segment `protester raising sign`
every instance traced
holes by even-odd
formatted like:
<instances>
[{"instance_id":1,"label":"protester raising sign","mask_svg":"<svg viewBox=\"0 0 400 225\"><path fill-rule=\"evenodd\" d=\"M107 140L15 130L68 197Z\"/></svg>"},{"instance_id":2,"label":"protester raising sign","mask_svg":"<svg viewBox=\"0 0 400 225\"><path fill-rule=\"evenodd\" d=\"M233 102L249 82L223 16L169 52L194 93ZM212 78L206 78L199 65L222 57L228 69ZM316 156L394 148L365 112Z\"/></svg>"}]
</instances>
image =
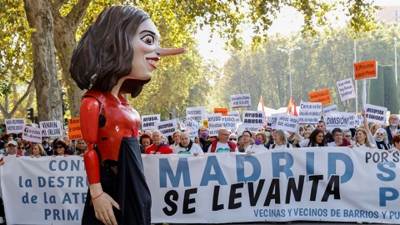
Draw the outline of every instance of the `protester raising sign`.
<instances>
[{"instance_id":1,"label":"protester raising sign","mask_svg":"<svg viewBox=\"0 0 400 225\"><path fill-rule=\"evenodd\" d=\"M232 108L250 107L251 107L251 98L250 94L240 94L236 95L231 95L231 102Z\"/></svg>"},{"instance_id":2,"label":"protester raising sign","mask_svg":"<svg viewBox=\"0 0 400 225\"><path fill-rule=\"evenodd\" d=\"M40 128L42 128L42 132L43 136L54 137L62 137L63 135L63 133L60 121L40 121L39 124L40 124Z\"/></svg>"},{"instance_id":3,"label":"protester raising sign","mask_svg":"<svg viewBox=\"0 0 400 225\"><path fill-rule=\"evenodd\" d=\"M310 102L321 102L322 104L323 105L332 103L331 97L329 89L324 89L316 91L312 92L309 92L309 96Z\"/></svg>"},{"instance_id":4,"label":"protester raising sign","mask_svg":"<svg viewBox=\"0 0 400 225\"><path fill-rule=\"evenodd\" d=\"M142 116L142 130L155 130L155 125L161 121L160 118L160 114L153 114L155 115L150 115Z\"/></svg>"},{"instance_id":5,"label":"protester raising sign","mask_svg":"<svg viewBox=\"0 0 400 225\"><path fill-rule=\"evenodd\" d=\"M362 62L356 63L354 63L354 78L355 80L368 79L376 79L378 75L377 70L378 64L376 60L371 60Z\"/></svg>"},{"instance_id":6,"label":"protester raising sign","mask_svg":"<svg viewBox=\"0 0 400 225\"><path fill-rule=\"evenodd\" d=\"M352 80L353 79L350 78L337 82L337 86L339 91L339 96L340 94L341 101L344 101L348 99L356 98L356 97L353 85Z\"/></svg>"},{"instance_id":7,"label":"protester raising sign","mask_svg":"<svg viewBox=\"0 0 400 225\"><path fill-rule=\"evenodd\" d=\"M18 118L20 119L5 119L6 129L7 127L7 132L8 134L13 133L22 133L23 127L25 124L25 122L23 118Z\"/></svg>"},{"instance_id":8,"label":"protester raising sign","mask_svg":"<svg viewBox=\"0 0 400 225\"><path fill-rule=\"evenodd\" d=\"M176 130L177 125L176 124L176 120L174 119L170 120L157 123L156 125L156 129L159 130L162 135L162 136L166 137L172 135Z\"/></svg>"},{"instance_id":9,"label":"protester raising sign","mask_svg":"<svg viewBox=\"0 0 400 225\"><path fill-rule=\"evenodd\" d=\"M299 120L299 124L317 124L321 117L321 111L322 107L321 103L303 102L301 104L300 102Z\"/></svg>"},{"instance_id":10,"label":"protester raising sign","mask_svg":"<svg viewBox=\"0 0 400 225\"><path fill-rule=\"evenodd\" d=\"M265 112L263 111L243 111L243 124L245 124L245 126L260 127L264 126L264 122Z\"/></svg>"},{"instance_id":11,"label":"protester raising sign","mask_svg":"<svg viewBox=\"0 0 400 225\"><path fill-rule=\"evenodd\" d=\"M191 119L197 121L206 120L206 107L204 106L201 106L197 107L187 107L186 110L186 119L189 120Z\"/></svg>"},{"instance_id":12,"label":"protester raising sign","mask_svg":"<svg viewBox=\"0 0 400 225\"><path fill-rule=\"evenodd\" d=\"M296 128L299 117L289 115L285 114L282 114L278 116L278 119L276 125L276 129L280 129L286 131L292 132L296 132Z\"/></svg>"},{"instance_id":13,"label":"protester raising sign","mask_svg":"<svg viewBox=\"0 0 400 225\"><path fill-rule=\"evenodd\" d=\"M386 119L387 108L386 107L382 107L369 104L365 104L365 110L368 123L369 122L373 122L381 124L384 124Z\"/></svg>"}]
</instances>

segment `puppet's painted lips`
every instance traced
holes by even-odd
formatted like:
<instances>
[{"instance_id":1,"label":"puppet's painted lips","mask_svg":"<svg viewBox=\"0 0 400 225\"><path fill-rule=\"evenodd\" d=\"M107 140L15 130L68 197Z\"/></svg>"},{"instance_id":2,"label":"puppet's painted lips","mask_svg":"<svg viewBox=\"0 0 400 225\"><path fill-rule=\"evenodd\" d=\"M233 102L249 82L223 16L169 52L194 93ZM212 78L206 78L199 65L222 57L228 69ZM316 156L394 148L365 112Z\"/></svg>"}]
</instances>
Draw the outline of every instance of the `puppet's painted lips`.
<instances>
[{"instance_id":1,"label":"puppet's painted lips","mask_svg":"<svg viewBox=\"0 0 400 225\"><path fill-rule=\"evenodd\" d=\"M146 60L149 64L149 65L155 69L157 68L156 65L157 61L159 61L159 58L146 58Z\"/></svg>"}]
</instances>

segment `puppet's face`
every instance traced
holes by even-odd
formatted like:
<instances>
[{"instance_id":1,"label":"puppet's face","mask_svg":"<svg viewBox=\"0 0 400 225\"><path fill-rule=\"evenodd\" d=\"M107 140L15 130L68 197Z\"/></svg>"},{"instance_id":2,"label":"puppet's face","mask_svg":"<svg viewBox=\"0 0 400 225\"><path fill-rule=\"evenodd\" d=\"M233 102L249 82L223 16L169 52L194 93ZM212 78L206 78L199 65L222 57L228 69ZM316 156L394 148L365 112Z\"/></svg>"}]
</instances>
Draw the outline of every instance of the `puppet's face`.
<instances>
[{"instance_id":1,"label":"puppet's face","mask_svg":"<svg viewBox=\"0 0 400 225\"><path fill-rule=\"evenodd\" d=\"M140 25L134 37L133 42L134 55L132 64L133 66L131 73L129 74L129 78L141 80L147 80L151 78L151 73L156 67L156 62L160 59L156 52L156 50L160 49L159 44L160 39L160 35L156 27L153 22L149 18Z\"/></svg>"}]
</instances>

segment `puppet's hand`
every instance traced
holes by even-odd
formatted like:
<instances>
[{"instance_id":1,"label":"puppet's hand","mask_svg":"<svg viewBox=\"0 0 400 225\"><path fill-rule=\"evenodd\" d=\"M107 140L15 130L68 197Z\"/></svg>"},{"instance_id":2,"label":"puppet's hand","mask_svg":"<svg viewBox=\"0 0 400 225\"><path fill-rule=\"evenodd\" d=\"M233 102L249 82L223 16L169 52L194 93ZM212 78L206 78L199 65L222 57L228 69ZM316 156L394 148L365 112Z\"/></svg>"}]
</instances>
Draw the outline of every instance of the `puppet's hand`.
<instances>
[{"instance_id":1,"label":"puppet's hand","mask_svg":"<svg viewBox=\"0 0 400 225\"><path fill-rule=\"evenodd\" d=\"M90 189L92 197L91 201L93 205L95 213L96 218L100 220L103 223L107 225L117 225L117 221L114 214L112 206L120 210L119 205L119 204L106 193L102 191L102 188L100 183L96 183L98 184L94 184L90 185Z\"/></svg>"}]
</instances>

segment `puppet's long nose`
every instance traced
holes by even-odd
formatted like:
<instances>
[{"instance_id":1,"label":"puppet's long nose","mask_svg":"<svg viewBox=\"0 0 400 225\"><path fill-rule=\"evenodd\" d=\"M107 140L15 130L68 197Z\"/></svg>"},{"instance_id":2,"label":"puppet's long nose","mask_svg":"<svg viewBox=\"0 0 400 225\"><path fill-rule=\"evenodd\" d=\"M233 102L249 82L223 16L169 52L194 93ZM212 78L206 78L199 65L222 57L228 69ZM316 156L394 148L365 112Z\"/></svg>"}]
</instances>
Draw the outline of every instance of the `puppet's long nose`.
<instances>
[{"instance_id":1,"label":"puppet's long nose","mask_svg":"<svg viewBox=\"0 0 400 225\"><path fill-rule=\"evenodd\" d=\"M184 52L186 50L183 48L171 49L161 48L157 50L157 55L162 56L166 56L180 54Z\"/></svg>"}]
</instances>

